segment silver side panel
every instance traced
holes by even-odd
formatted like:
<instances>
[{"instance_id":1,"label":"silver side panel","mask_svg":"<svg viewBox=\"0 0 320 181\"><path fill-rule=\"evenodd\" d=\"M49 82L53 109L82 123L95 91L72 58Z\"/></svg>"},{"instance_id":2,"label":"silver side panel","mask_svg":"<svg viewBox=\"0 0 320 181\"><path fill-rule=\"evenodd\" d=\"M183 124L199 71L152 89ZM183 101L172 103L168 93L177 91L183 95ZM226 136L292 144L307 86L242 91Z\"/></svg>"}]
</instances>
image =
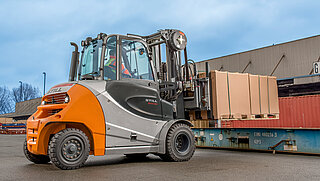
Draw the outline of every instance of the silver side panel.
<instances>
[{"instance_id":1,"label":"silver side panel","mask_svg":"<svg viewBox=\"0 0 320 181\"><path fill-rule=\"evenodd\" d=\"M80 80L82 81L78 81L78 84L82 85L86 87L97 96L100 93L104 91L105 91L106 85L106 81L102 80Z\"/></svg>"},{"instance_id":2,"label":"silver side panel","mask_svg":"<svg viewBox=\"0 0 320 181\"><path fill-rule=\"evenodd\" d=\"M158 139L159 134L163 126L166 122L157 120L148 119L134 114L130 112L125 109L120 105L105 91L98 96L98 100L99 100L104 112L106 124L106 147L108 148L112 147L133 146L147 146L160 144Z\"/></svg>"},{"instance_id":3,"label":"silver side panel","mask_svg":"<svg viewBox=\"0 0 320 181\"><path fill-rule=\"evenodd\" d=\"M106 81L101 81L97 80L93 81L80 81L77 83L86 87L96 95L104 112L104 116L106 124L106 154L119 154L142 153L165 153L165 137L170 126L163 126L168 124L170 122L164 121L154 120L142 117L133 113L128 111L115 101L105 90L106 85ZM163 140L160 140L159 141L160 136Z\"/></svg>"},{"instance_id":4,"label":"silver side panel","mask_svg":"<svg viewBox=\"0 0 320 181\"><path fill-rule=\"evenodd\" d=\"M110 148L106 148L106 153L107 155L116 154L127 154L144 153L157 153L159 149L159 146L137 146L133 147L122 147Z\"/></svg>"}]
</instances>

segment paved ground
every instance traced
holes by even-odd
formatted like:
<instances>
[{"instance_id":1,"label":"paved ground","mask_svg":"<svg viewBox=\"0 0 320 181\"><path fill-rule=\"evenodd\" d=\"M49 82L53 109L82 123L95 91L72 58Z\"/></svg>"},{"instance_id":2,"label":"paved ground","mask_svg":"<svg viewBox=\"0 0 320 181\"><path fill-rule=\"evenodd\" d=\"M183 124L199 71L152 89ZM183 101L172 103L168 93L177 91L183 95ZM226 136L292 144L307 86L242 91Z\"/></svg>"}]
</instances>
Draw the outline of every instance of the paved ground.
<instances>
[{"instance_id":1,"label":"paved ground","mask_svg":"<svg viewBox=\"0 0 320 181\"><path fill-rule=\"evenodd\" d=\"M40 165L36 165L28 161L24 156L22 150L22 145L24 140L24 136L14 135L0 135L0 180L70 180L88 180L92 181L103 180L182 180L246 180L316 180L320 180L320 156L314 156L278 154L274 155L270 153L244 152L207 149L197 149L193 158L188 162L177 163L163 162L158 157L150 155L147 159L138 161L130 160L123 156L118 156L90 157L85 167L77 170L65 171L59 169L50 164Z\"/></svg>"}]
</instances>

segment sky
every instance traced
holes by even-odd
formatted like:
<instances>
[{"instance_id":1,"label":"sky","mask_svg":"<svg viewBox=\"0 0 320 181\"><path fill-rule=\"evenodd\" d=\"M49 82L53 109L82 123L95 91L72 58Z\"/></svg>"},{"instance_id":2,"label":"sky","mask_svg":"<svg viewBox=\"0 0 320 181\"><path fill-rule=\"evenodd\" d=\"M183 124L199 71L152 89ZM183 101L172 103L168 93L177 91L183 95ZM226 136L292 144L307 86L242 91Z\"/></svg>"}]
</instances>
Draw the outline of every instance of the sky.
<instances>
[{"instance_id":1,"label":"sky","mask_svg":"<svg viewBox=\"0 0 320 181\"><path fill-rule=\"evenodd\" d=\"M47 73L47 81L46 90L55 85L67 81L71 56L73 49L70 45L70 41L79 43L88 36L96 37L98 33L103 32L109 34L125 34L130 33L144 35L152 34L160 29L178 29L183 31L188 39L188 57L196 61L204 60L289 41L320 34L320 1L312 0L196 0L156 0L113 0L94 0L90 1L72 0L51 0L47 1L21 0L0 0L0 86L6 86L11 89L19 86L19 81L31 84L39 88L43 93L43 72Z\"/></svg>"}]
</instances>

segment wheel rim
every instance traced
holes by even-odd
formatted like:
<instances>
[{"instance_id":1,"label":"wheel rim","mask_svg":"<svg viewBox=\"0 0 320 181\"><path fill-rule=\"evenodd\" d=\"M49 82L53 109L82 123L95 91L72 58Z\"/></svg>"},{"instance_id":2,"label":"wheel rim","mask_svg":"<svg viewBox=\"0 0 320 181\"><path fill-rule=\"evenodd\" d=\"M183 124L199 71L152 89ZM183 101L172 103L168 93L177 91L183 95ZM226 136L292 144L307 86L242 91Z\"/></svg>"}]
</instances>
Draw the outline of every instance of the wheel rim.
<instances>
[{"instance_id":1,"label":"wheel rim","mask_svg":"<svg viewBox=\"0 0 320 181\"><path fill-rule=\"evenodd\" d=\"M176 151L181 154L185 154L189 152L188 151L190 146L190 139L188 135L186 133L182 132L178 134L177 134L174 141L174 146Z\"/></svg>"},{"instance_id":2,"label":"wheel rim","mask_svg":"<svg viewBox=\"0 0 320 181\"><path fill-rule=\"evenodd\" d=\"M84 144L82 140L82 139L78 138L80 137L73 136L65 139L62 144L61 150L62 158L67 162L74 162L78 160L82 156L84 148Z\"/></svg>"}]
</instances>

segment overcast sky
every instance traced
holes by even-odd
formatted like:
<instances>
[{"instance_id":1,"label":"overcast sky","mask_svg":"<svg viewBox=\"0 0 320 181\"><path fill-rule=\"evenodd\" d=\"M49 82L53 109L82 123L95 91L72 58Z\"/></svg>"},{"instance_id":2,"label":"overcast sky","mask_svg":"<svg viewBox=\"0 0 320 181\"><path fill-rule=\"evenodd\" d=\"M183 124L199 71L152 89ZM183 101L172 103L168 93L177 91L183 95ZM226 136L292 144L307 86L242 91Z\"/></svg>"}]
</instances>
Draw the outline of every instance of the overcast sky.
<instances>
[{"instance_id":1,"label":"overcast sky","mask_svg":"<svg viewBox=\"0 0 320 181\"><path fill-rule=\"evenodd\" d=\"M145 35L153 33L160 29L173 28L182 30L186 33L188 40L188 57L197 61L208 59L279 43L316 35L320 33L320 1L312 0L203 0L188 1L160 0L154 1L150 0L140 1L135 0L95 1L56 0L44 1L23 0L19 1L11 0L0 0L0 86L17 87L20 81L32 84L43 90L43 72L47 72L47 89L53 85L67 81L72 48L69 44L70 40L79 43L88 36L96 37L97 33L104 32L108 34L115 33L123 34L130 33Z\"/></svg>"}]
</instances>

